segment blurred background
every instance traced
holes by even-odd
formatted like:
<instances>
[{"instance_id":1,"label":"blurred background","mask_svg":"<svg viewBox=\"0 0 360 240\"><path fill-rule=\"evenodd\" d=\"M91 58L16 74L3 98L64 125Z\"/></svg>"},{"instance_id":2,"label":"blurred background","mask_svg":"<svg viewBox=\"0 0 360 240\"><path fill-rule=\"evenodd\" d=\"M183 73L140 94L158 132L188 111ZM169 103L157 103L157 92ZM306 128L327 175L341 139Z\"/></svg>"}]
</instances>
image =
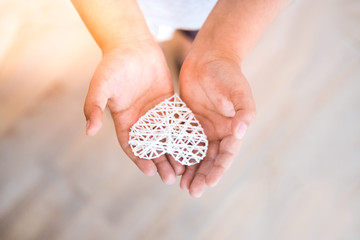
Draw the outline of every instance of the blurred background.
<instances>
[{"instance_id":1,"label":"blurred background","mask_svg":"<svg viewBox=\"0 0 360 240\"><path fill-rule=\"evenodd\" d=\"M96 137L85 137L85 121L82 110L89 82L102 54L69 1L53 0L0 0L0 240L28 239L261 239L332 239L351 240L360 239L360 1L356 0L309 0L295 1L284 10L260 40L244 63L243 69L252 86L258 110L257 118L249 129L238 159L217 187L208 189L201 199L193 199L176 184L170 186L163 184L158 176L146 178L123 153L117 142L112 121L108 112L104 115L104 126Z\"/></svg>"}]
</instances>

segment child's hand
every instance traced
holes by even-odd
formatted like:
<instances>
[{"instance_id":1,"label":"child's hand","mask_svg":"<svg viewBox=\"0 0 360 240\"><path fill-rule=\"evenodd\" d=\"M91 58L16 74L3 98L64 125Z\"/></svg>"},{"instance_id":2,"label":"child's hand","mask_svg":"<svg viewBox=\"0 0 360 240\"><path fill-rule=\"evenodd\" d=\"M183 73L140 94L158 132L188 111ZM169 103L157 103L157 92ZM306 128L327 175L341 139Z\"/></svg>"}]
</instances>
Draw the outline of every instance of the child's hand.
<instances>
[{"instance_id":1,"label":"child's hand","mask_svg":"<svg viewBox=\"0 0 360 240\"><path fill-rule=\"evenodd\" d=\"M192 45L190 52L184 62L180 74L180 86L181 96L187 105L191 108L202 125L209 140L209 146L206 158L198 164L186 168L180 184L183 189L189 189L191 195L198 198L203 193L205 185L214 186L229 167L238 153L241 142L247 127L252 121L255 115L255 106L249 84L241 72L241 62L246 56L261 34L289 0L274 0L258 1L254 0L238 1L219 0L198 33Z\"/></svg>"},{"instance_id":2,"label":"child's hand","mask_svg":"<svg viewBox=\"0 0 360 240\"><path fill-rule=\"evenodd\" d=\"M133 153L128 143L130 127L148 110L164 99L173 95L173 90L167 65L162 52L158 45L154 42L149 41L144 43L134 44L130 47L118 48L109 51L105 53L93 76L86 99L84 110L87 121L87 127L86 131L88 135L94 135L98 132L102 125L102 115L105 107L108 105L114 122L119 143L125 152L146 175L153 175L158 171L160 176L165 183L172 183L176 178L176 174L180 174L184 171L184 167L180 164L171 160L169 162L166 155L152 161L138 158Z\"/></svg>"},{"instance_id":3,"label":"child's hand","mask_svg":"<svg viewBox=\"0 0 360 240\"><path fill-rule=\"evenodd\" d=\"M229 168L239 151L241 140L245 133L247 127L252 121L255 115L255 107L250 87L242 72L238 63L229 59L206 52L206 54L192 54L191 52L184 62L180 75L180 83L181 97L192 110L204 129L209 141L209 147L206 157L200 163L186 168L180 183L181 188L189 190L191 195L195 197L200 197L204 190L205 185L212 186L216 185L227 169Z\"/></svg>"}]
</instances>

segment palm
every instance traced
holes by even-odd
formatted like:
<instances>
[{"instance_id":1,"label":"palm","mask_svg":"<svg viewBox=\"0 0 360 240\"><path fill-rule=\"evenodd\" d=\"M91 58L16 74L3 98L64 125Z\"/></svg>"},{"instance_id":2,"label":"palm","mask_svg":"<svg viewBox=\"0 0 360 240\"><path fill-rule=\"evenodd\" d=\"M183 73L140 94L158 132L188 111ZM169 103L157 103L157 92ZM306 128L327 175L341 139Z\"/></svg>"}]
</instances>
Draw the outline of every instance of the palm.
<instances>
[{"instance_id":1,"label":"palm","mask_svg":"<svg viewBox=\"0 0 360 240\"><path fill-rule=\"evenodd\" d=\"M122 53L112 59L111 59L109 64L114 66L107 66L106 69L115 69L110 75L114 77L114 79L108 83L109 90L113 93L108 102L108 105L112 115L121 146L125 149L129 149L128 140L128 135L130 127L147 111L165 98L171 96L173 92L166 64L153 64L160 62L155 59L152 63L149 59L145 59L141 56L137 56L132 53L126 54ZM152 58L157 57L153 55Z\"/></svg>"},{"instance_id":2,"label":"palm","mask_svg":"<svg viewBox=\"0 0 360 240\"><path fill-rule=\"evenodd\" d=\"M214 61L208 63L199 65L194 63L190 64L184 63L180 77L181 95L183 99L192 110L202 125L209 141L208 151L205 159L198 164L193 166L187 167L181 181L181 187L190 190L190 194L196 197L201 195L206 184L212 186L216 184L234 159L239 150L241 140L233 135L234 129L239 120L235 115L243 109L252 108L251 104L253 104L250 88L242 74L239 67L231 63L224 61ZM233 100L240 94L247 97L242 97L240 101Z\"/></svg>"},{"instance_id":3,"label":"palm","mask_svg":"<svg viewBox=\"0 0 360 240\"><path fill-rule=\"evenodd\" d=\"M136 50L126 49L117 49L105 54L95 73L90 86L85 107L85 111L92 106L94 101L98 107L103 109L107 103L113 119L119 143L126 153L146 175L152 175L158 171L163 180L168 183L174 182L175 176L175 171L181 171L180 166L165 156L160 157L151 161L138 158L133 153L128 143L130 128L143 114L158 103L173 94L173 90L167 65L160 49L156 45L142 49L136 48Z\"/></svg>"}]
</instances>

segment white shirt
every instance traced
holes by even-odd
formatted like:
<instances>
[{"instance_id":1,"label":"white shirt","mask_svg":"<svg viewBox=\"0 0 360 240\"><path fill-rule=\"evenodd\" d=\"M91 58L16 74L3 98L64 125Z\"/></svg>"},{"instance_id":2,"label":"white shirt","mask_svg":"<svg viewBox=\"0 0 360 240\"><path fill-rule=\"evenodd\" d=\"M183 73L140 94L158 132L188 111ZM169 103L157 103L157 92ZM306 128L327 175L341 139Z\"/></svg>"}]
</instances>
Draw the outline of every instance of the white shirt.
<instances>
[{"instance_id":1,"label":"white shirt","mask_svg":"<svg viewBox=\"0 0 360 240\"><path fill-rule=\"evenodd\" d=\"M139 5L148 23L150 30L158 41L162 41L170 39L173 33L176 29L191 30L196 30L200 29L217 1L217 0L143 0L138 0Z\"/></svg>"}]
</instances>

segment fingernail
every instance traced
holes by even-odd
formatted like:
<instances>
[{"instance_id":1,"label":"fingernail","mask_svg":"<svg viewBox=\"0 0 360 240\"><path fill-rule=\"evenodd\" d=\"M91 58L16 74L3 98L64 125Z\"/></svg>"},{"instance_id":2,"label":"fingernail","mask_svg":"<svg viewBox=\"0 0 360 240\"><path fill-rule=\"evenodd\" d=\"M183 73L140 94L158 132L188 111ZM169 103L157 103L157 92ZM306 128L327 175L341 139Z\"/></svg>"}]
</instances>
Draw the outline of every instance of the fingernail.
<instances>
[{"instance_id":1,"label":"fingernail","mask_svg":"<svg viewBox=\"0 0 360 240\"><path fill-rule=\"evenodd\" d=\"M173 184L176 180L176 176L174 175L170 175L165 179L163 180L165 184L169 185Z\"/></svg>"},{"instance_id":2,"label":"fingernail","mask_svg":"<svg viewBox=\"0 0 360 240\"><path fill-rule=\"evenodd\" d=\"M154 176L157 172L158 171L151 169L153 170L150 170L146 172L145 173L144 171L145 175L150 176Z\"/></svg>"},{"instance_id":3,"label":"fingernail","mask_svg":"<svg viewBox=\"0 0 360 240\"><path fill-rule=\"evenodd\" d=\"M238 126L237 132L238 138L242 139L245 135L246 134L247 126L245 123L240 123L239 128Z\"/></svg>"}]
</instances>

